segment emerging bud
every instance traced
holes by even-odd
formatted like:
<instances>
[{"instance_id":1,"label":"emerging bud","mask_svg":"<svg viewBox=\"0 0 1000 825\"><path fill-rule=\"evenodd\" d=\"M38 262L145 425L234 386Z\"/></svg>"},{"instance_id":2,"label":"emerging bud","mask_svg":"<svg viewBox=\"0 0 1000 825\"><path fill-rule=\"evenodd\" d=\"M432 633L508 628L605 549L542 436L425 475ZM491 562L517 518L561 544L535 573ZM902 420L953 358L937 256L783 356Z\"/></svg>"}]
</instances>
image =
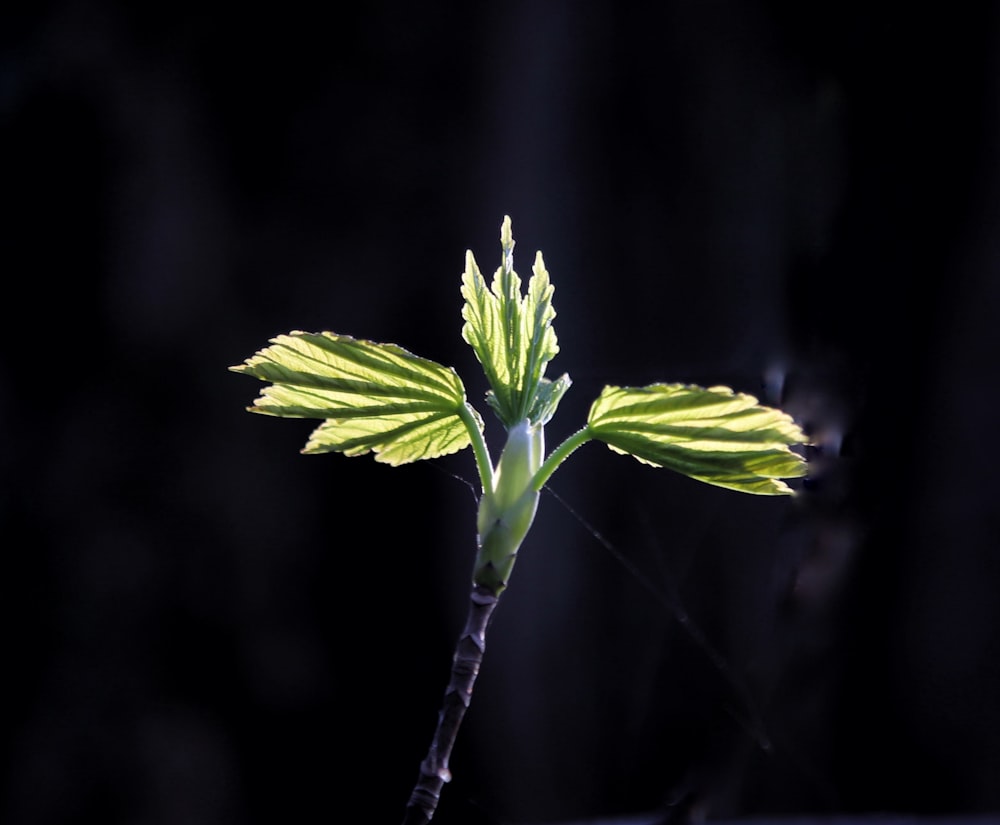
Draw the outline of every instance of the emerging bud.
<instances>
[{"instance_id":1,"label":"emerging bud","mask_svg":"<svg viewBox=\"0 0 1000 825\"><path fill-rule=\"evenodd\" d=\"M498 594L505 588L519 548L533 521L540 493L532 488L532 482L544 456L544 434L543 425L524 420L511 427L495 473L493 490L485 491L480 502L477 521L479 549L474 574L474 581Z\"/></svg>"}]
</instances>

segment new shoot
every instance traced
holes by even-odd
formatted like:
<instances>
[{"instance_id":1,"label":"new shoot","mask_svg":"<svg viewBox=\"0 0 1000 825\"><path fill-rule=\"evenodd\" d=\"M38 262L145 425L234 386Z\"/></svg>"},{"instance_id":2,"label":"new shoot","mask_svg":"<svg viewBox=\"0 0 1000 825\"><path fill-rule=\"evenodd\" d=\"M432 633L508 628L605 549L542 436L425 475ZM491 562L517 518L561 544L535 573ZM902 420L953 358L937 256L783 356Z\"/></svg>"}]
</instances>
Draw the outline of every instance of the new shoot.
<instances>
[{"instance_id":1,"label":"new shoot","mask_svg":"<svg viewBox=\"0 0 1000 825\"><path fill-rule=\"evenodd\" d=\"M572 382L566 373L552 381L545 377L546 367L559 351L554 327L553 288L540 251L536 254L526 292L513 266L514 243L509 216L501 225L501 263L488 285L471 251L467 252L461 290L464 299L462 337L473 349L490 386L485 401L508 435L496 465L484 440L484 417L467 400L464 384L454 369L419 357L394 344L378 343L337 333L293 331L271 339L270 345L230 369L268 383L248 410L270 416L319 419L302 452L309 454L338 452L351 456L373 453L376 461L394 466L450 454L471 446L481 486L468 618L457 644L436 730L407 807L403 825L425 825L433 819L444 784L450 779L448 761L482 661L488 624L536 514L540 491L555 471L576 450L589 441L603 441L611 450L719 487L757 495L791 495L795 491L784 481L806 475L806 461L798 449L808 441L790 415L727 387L661 383L640 387L606 386L592 404L585 424L546 456L544 430Z\"/></svg>"}]
</instances>

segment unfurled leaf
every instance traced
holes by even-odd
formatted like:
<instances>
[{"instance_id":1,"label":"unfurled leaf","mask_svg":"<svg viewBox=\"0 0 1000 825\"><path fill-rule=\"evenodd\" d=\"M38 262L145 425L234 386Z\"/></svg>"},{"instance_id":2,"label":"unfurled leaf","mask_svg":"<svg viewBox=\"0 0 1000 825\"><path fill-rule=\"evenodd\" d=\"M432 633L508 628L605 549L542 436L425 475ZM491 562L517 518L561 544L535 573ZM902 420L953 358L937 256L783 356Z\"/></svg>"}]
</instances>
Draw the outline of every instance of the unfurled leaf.
<instances>
[{"instance_id":1,"label":"unfurled leaf","mask_svg":"<svg viewBox=\"0 0 1000 825\"><path fill-rule=\"evenodd\" d=\"M567 375L554 382L547 382L544 375L547 364L559 351L556 335L551 323L556 314L551 302L553 291L541 252L537 252L526 296L522 295L520 278L513 269L513 241L510 218L505 216L501 230L502 260L489 289L471 251L466 252L466 265L461 292L466 301L462 313L465 322L462 332L463 337L473 348L491 387L486 400L507 428L527 419L542 424L547 422L570 383Z\"/></svg>"},{"instance_id":2,"label":"unfurled leaf","mask_svg":"<svg viewBox=\"0 0 1000 825\"><path fill-rule=\"evenodd\" d=\"M483 422L466 404L464 385L453 369L419 357L395 345L372 342L329 332L311 333L296 331L271 339L271 345L230 370L270 382L249 409L253 412L284 417L325 419L311 435L303 453L341 452L351 456L374 452L377 461L397 465L453 453L469 445L471 439L463 415L468 419L470 413L481 431Z\"/></svg>"},{"instance_id":3,"label":"unfurled leaf","mask_svg":"<svg viewBox=\"0 0 1000 825\"><path fill-rule=\"evenodd\" d=\"M705 388L680 384L657 384L639 388L608 386L592 406L588 418L587 432L593 438L604 442L613 450L633 456L642 462L671 469L707 483L744 492L766 495L786 495L794 491L780 479L802 477L806 472L806 460L790 448L794 445L806 443L807 439L797 424L785 412L759 404L754 396L736 393L726 387Z\"/></svg>"}]
</instances>

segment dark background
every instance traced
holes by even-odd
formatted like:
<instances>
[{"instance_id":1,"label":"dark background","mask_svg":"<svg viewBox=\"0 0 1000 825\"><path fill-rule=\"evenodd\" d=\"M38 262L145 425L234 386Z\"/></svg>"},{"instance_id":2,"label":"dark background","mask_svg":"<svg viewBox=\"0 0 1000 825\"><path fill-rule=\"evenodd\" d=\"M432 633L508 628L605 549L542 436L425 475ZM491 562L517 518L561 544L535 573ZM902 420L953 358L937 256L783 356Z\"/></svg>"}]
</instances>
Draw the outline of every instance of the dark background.
<instances>
[{"instance_id":1,"label":"dark background","mask_svg":"<svg viewBox=\"0 0 1000 825\"><path fill-rule=\"evenodd\" d=\"M461 333L459 282L467 247L487 274L499 263L499 222L511 214L522 277L540 248L553 278L561 352L549 368L575 381L547 432L550 447L577 428L605 383L724 382L789 410L812 434L812 476L796 498L762 499L709 487L588 445L555 475L492 626L485 663L435 824L567 822L617 814L735 817L771 814L970 814L1000 811L1000 549L995 460L1000 307L999 20L995 4L711 2L369 3L314 8L69 1L8 5L0 16L5 350L1 363L4 711L0 741L0 820L5 824L399 822L432 731L464 610L474 547L475 475L471 453L392 470L367 458L298 455L313 424L245 414L261 385L225 370L288 329L330 330L397 344L458 368L498 450L497 424L481 402L485 385Z\"/></svg>"}]
</instances>

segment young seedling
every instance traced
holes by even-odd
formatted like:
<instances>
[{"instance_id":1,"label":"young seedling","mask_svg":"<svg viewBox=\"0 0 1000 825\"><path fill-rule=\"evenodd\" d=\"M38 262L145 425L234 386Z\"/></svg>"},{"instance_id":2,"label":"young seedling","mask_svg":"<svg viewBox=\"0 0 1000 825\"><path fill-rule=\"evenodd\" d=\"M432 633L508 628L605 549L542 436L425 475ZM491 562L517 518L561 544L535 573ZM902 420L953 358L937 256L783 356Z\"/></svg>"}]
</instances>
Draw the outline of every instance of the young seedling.
<instances>
[{"instance_id":1,"label":"young seedling","mask_svg":"<svg viewBox=\"0 0 1000 825\"><path fill-rule=\"evenodd\" d=\"M269 382L248 410L272 416L321 419L302 452L309 454L337 452L350 456L374 453L375 460L394 466L453 453L472 445L482 490L477 513L477 543L468 616L455 648L451 672L434 735L405 812L404 825L427 825L434 816L442 788L450 778L448 761L483 659L487 628L500 596L508 584L519 549L534 520L540 491L556 469L578 448L590 440L602 441L612 450L716 486L758 495L788 495L794 492L783 480L806 474L806 459L792 448L806 444L805 434L789 415L727 387L661 383L640 387L606 386L591 406L585 425L545 456L544 429L571 383L566 373L553 381L545 377L546 367L559 350L554 329L553 291L541 252L537 252L525 295L513 266L514 243L509 216L501 225L502 262L488 286L471 251L467 251L461 293L464 298L462 336L474 351L490 385L485 401L508 432L498 463L493 464L484 436L484 418L467 400L464 385L454 369L419 357L394 344L377 343L340 334L294 331L271 339L270 345L230 370Z\"/></svg>"}]
</instances>

